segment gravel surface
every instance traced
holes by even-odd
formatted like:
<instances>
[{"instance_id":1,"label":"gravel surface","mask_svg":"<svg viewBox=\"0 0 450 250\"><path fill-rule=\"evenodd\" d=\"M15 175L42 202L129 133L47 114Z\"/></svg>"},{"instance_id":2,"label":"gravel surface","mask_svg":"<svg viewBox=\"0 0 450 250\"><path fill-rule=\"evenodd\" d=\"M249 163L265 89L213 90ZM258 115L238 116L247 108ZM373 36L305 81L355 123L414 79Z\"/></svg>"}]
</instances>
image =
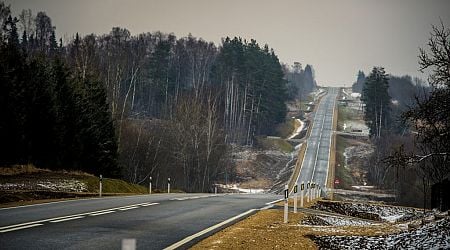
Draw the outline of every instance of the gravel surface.
<instances>
[{"instance_id":1,"label":"gravel surface","mask_svg":"<svg viewBox=\"0 0 450 250\"><path fill-rule=\"evenodd\" d=\"M313 236L311 237L319 247L319 249L450 249L450 218L446 216L446 218L426 224L416 229L396 234L384 236Z\"/></svg>"},{"instance_id":2,"label":"gravel surface","mask_svg":"<svg viewBox=\"0 0 450 250\"><path fill-rule=\"evenodd\" d=\"M413 220L422 218L424 216L423 211L414 208L390 206L374 204L362 203L333 202L332 202L319 201L313 208L325 211L332 212L355 217L379 221L396 222L400 222ZM431 214L431 211L426 213Z\"/></svg>"}]
</instances>

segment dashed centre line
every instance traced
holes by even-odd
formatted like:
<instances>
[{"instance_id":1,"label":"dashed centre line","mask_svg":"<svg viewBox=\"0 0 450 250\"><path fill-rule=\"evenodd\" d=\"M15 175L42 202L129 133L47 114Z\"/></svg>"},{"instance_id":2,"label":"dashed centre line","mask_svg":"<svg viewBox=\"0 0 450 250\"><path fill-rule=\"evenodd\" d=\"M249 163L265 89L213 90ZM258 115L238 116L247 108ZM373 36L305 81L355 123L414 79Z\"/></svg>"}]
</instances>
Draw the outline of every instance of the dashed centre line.
<instances>
[{"instance_id":1,"label":"dashed centre line","mask_svg":"<svg viewBox=\"0 0 450 250\"><path fill-rule=\"evenodd\" d=\"M150 206L157 205L160 203L151 203L145 202L147 203L142 203L124 206L113 208L83 213L64 216L57 217L34 221L11 225L0 227L0 233L4 233L19 230L40 226L45 224L42 223L56 223L85 218L88 216L95 216L107 214L112 213L119 211L124 211L134 209L141 207L145 207Z\"/></svg>"},{"instance_id":2,"label":"dashed centre line","mask_svg":"<svg viewBox=\"0 0 450 250\"><path fill-rule=\"evenodd\" d=\"M1 230L0 229L0 233L4 233L18 230L34 227L44 225L42 224L31 224L29 225L21 226L7 229Z\"/></svg>"},{"instance_id":3,"label":"dashed centre line","mask_svg":"<svg viewBox=\"0 0 450 250\"><path fill-rule=\"evenodd\" d=\"M197 199L204 198L215 197L219 195L206 195L204 196L195 196L191 197L175 198L169 200L174 201L181 201L188 200Z\"/></svg>"},{"instance_id":4,"label":"dashed centre line","mask_svg":"<svg viewBox=\"0 0 450 250\"><path fill-rule=\"evenodd\" d=\"M49 221L52 223L62 222L72 220L84 218L84 216L78 216L74 217L71 217L63 219Z\"/></svg>"}]
</instances>

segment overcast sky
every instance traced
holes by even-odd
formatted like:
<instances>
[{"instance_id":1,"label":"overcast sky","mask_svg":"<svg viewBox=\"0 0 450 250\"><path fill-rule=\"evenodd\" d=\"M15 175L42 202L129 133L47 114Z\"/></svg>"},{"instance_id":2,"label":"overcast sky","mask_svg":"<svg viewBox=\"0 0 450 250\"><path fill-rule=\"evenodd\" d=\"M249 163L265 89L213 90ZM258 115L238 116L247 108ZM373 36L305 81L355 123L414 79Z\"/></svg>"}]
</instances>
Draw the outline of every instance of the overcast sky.
<instances>
[{"instance_id":1,"label":"overcast sky","mask_svg":"<svg viewBox=\"0 0 450 250\"><path fill-rule=\"evenodd\" d=\"M227 36L240 36L247 39L254 38L262 45L266 43L275 50L281 61L288 64L298 61L304 65L311 64L315 67L317 82L322 85L349 85L355 81L358 69L367 72L374 66L384 66L388 73L399 75L407 74L427 78L418 72L417 56L419 47L425 46L432 24L439 24L440 17L446 26L450 26L450 1L446 0L324 0L284 0L158 0L7 0L16 16L23 9L31 9L35 15L39 11L45 11L51 18L57 29L57 35L71 37L76 31L83 35L91 33L101 34L108 33L114 25L126 28L133 34L157 31L172 32L178 37L186 36L190 33L197 37L220 44L221 38Z\"/></svg>"}]
</instances>

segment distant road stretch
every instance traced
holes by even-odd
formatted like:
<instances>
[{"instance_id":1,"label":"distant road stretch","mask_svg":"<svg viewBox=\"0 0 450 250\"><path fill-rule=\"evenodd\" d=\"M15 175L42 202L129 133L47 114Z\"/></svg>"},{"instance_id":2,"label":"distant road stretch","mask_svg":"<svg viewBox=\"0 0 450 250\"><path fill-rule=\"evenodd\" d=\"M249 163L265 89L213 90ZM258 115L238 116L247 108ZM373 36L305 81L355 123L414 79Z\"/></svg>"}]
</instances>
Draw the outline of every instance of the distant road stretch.
<instances>
[{"instance_id":1,"label":"distant road stretch","mask_svg":"<svg viewBox=\"0 0 450 250\"><path fill-rule=\"evenodd\" d=\"M122 240L126 238L137 239L137 249L162 249L214 225L253 209L265 208L267 204L282 197L280 196L265 194L221 194L217 195L207 194L157 194L133 196L100 198L59 202L13 208L0 209L0 249L120 249Z\"/></svg>"},{"instance_id":2,"label":"distant road stretch","mask_svg":"<svg viewBox=\"0 0 450 250\"><path fill-rule=\"evenodd\" d=\"M297 183L300 185L303 181L306 185L307 182L314 182L318 184L322 187L326 186L329 164L329 159L332 134L333 118L335 102L339 89L337 88L329 88L327 93L321 100L314 116L313 124L310 136L307 140L307 148L304 157L303 162Z\"/></svg>"}]
</instances>

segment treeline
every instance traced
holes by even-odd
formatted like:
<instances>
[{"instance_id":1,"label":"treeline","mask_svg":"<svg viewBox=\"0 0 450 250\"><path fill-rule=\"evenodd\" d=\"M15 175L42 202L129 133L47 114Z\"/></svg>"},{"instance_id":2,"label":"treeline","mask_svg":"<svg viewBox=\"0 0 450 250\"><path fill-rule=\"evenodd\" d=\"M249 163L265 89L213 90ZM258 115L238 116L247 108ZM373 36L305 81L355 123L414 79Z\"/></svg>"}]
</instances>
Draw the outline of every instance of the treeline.
<instances>
[{"instance_id":1,"label":"treeline","mask_svg":"<svg viewBox=\"0 0 450 250\"><path fill-rule=\"evenodd\" d=\"M303 70L301 63L295 62L293 66L283 65L283 69L287 82L288 96L289 100L302 99L306 97L306 96L317 88L317 84L315 80L314 70L312 65L307 64Z\"/></svg>"},{"instance_id":2,"label":"treeline","mask_svg":"<svg viewBox=\"0 0 450 250\"><path fill-rule=\"evenodd\" d=\"M358 91L362 87L362 99L365 105L365 120L370 129L370 136L375 149L367 167L369 180L374 184L384 188L397 190L397 202L407 205L428 207L430 199L430 189L431 185L442 182L449 177L450 171L449 153L450 107L449 103L450 97L449 92L450 72L443 65L450 65L450 60L445 51L450 51L449 44L450 30L441 23L441 26L434 26L428 44L428 50L421 49L419 56L420 71L429 69L431 73L427 85L419 79L413 79L409 76L397 77L387 75L382 67L374 67L371 73L366 77L362 71L359 72L357 80L353 86L353 91ZM437 208L443 208L444 191L439 189L440 193L436 194Z\"/></svg>"},{"instance_id":3,"label":"treeline","mask_svg":"<svg viewBox=\"0 0 450 250\"><path fill-rule=\"evenodd\" d=\"M38 14L35 21L35 33L29 36L25 30L20 41L17 27L18 19L11 17L8 7L0 3L2 16L0 20L2 27L0 38L0 109L1 116L0 125L1 165L20 164L32 163L38 166L54 169L66 168L82 170L97 174L105 172L112 176L117 176L121 174L117 164L117 146L111 116L109 112L105 89L101 81L94 75L89 73L83 76L69 68L56 43L53 29L49 18L42 13Z\"/></svg>"},{"instance_id":4,"label":"treeline","mask_svg":"<svg viewBox=\"0 0 450 250\"><path fill-rule=\"evenodd\" d=\"M106 176L119 175L134 183L146 183L152 175L153 182L163 187L168 176L173 179L175 186L190 191L207 191L213 181L232 176L234 170L227 167L229 144L252 145L256 135L271 134L278 123L283 122L286 114L285 102L288 98L285 76L281 65L273 50L266 45L261 47L255 40L246 41L240 38L224 38L220 47L192 36L181 38L159 32L138 34L133 37L128 30L116 27L109 34L80 37L77 33L70 41L57 40L51 18L41 11L35 16L28 10L23 10L18 19L11 17L9 7L0 2L2 27L1 34L1 73L2 81L0 102L3 116L0 127L2 153L1 164L33 163L40 167L78 169L97 174L101 173Z\"/></svg>"}]
</instances>

